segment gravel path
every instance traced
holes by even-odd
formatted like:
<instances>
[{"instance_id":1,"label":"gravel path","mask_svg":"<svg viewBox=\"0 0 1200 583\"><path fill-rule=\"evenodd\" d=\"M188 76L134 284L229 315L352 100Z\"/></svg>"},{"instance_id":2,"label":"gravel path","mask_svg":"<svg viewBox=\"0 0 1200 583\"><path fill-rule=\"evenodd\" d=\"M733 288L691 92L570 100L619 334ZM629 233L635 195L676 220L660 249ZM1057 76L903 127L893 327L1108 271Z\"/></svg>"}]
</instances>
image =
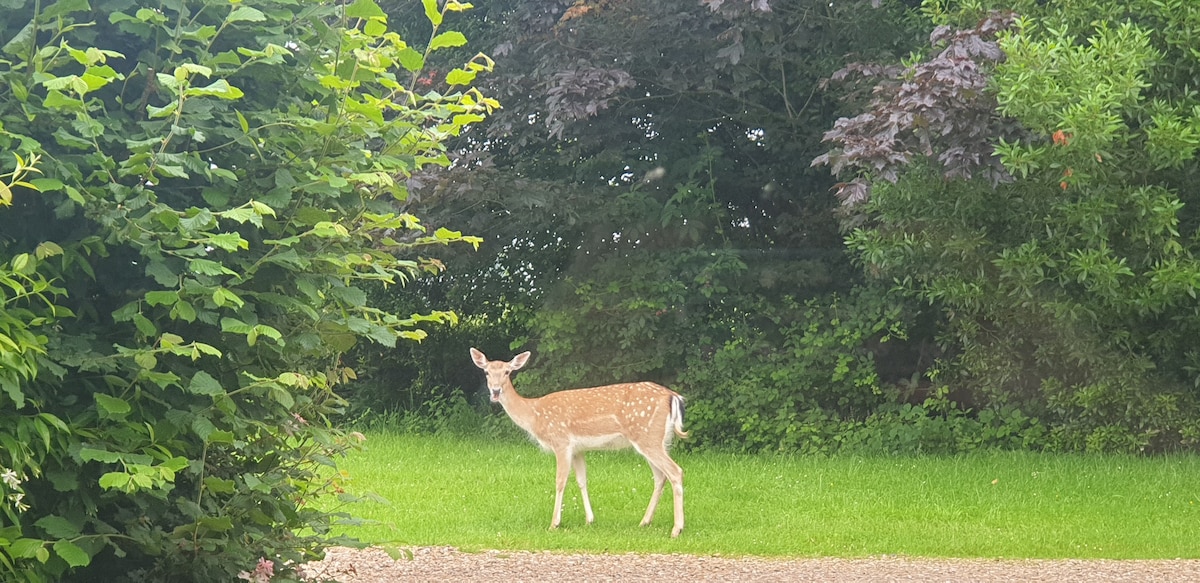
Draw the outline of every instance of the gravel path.
<instances>
[{"instance_id":1,"label":"gravel path","mask_svg":"<svg viewBox=\"0 0 1200 583\"><path fill-rule=\"evenodd\" d=\"M1200 560L998 560L976 559L916 559L888 556L854 559L821 558L780 560L757 558L728 558L684 555L638 554L606 555L492 551L468 554L450 547L423 547L399 549L405 556L395 561L379 548L361 549L331 548L323 562L306 565L304 573L312 581L333 579L343 583L378 583L398 581L616 581L877 582L908 581L933 582L1039 582L1062 583L1085 582L1200 582Z\"/></svg>"}]
</instances>

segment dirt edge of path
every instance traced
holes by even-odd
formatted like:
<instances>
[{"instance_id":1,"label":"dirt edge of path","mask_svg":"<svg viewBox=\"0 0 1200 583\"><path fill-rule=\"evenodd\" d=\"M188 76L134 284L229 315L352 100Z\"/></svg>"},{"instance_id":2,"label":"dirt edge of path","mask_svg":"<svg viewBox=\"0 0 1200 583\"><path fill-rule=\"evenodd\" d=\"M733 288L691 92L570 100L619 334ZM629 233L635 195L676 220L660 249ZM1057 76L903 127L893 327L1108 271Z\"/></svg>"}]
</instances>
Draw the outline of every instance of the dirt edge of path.
<instances>
[{"instance_id":1,"label":"dirt edge of path","mask_svg":"<svg viewBox=\"0 0 1200 583\"><path fill-rule=\"evenodd\" d=\"M1200 559L1153 560L1079 560L933 559L887 556L848 559L836 558L775 559L754 557L738 558L673 554L568 554L548 552L490 550L471 554L452 547L394 547L390 553L379 547L356 549L338 547L329 549L325 560L304 565L300 573L309 581L337 581L341 583L378 583L398 581L648 581L732 581L845 582L920 581L988 583L993 582L1173 582L1200 581Z\"/></svg>"}]
</instances>

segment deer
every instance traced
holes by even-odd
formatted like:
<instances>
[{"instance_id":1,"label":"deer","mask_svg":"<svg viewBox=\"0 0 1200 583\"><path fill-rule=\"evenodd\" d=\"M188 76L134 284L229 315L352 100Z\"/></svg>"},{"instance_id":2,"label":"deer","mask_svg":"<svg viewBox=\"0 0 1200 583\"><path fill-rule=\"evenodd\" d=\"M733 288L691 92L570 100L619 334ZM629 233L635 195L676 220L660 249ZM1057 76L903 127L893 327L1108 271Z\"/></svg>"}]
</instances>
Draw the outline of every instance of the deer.
<instances>
[{"instance_id":1,"label":"deer","mask_svg":"<svg viewBox=\"0 0 1200 583\"><path fill-rule=\"evenodd\" d=\"M669 456L668 449L674 437L686 438L688 434L683 430L684 398L672 390L653 382L639 382L557 391L538 398L524 398L514 390L510 375L524 366L531 356L530 351L520 353L508 361L490 361L479 349L471 348L470 353L474 364L484 371L491 402L500 404L513 422L527 432L543 450L554 454L556 461L556 485L555 504L550 529L557 529L561 521L563 493L572 468L581 492L587 524L593 523L594 515L587 489L585 451L632 448L647 461L653 474L654 487L647 510L640 524L643 528L651 523L666 482L671 483L674 506L674 524L670 537L678 537L684 526L683 495L683 469Z\"/></svg>"}]
</instances>

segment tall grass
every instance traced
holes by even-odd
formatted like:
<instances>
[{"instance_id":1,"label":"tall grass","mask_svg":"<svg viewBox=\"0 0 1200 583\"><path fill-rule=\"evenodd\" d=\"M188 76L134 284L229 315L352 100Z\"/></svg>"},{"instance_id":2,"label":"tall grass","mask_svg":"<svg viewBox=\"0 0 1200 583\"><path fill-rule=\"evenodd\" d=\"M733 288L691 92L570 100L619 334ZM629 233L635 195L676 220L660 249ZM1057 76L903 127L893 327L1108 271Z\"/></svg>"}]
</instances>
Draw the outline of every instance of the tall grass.
<instances>
[{"instance_id":1,"label":"tall grass","mask_svg":"<svg viewBox=\"0 0 1200 583\"><path fill-rule=\"evenodd\" d=\"M344 509L373 523L347 528L346 533L372 543L408 545L451 545L466 549L541 549L593 552L674 552L730 555L851 557L884 554L935 557L1075 558L1200 558L1200 458L1189 456L1149 458L996 452L952 457L807 457L680 452L674 454L685 470L687 525L680 539L670 540L671 506L669 487L651 527L637 528L653 485L646 462L632 452L589 452L589 487L597 522L586 526L575 480L567 487L562 528L548 532L554 494L554 459L530 443L443 436L401 435L377 431L368 433L367 450L342 461L350 476L344 487L353 494L377 493L390 502L361 502Z\"/></svg>"}]
</instances>

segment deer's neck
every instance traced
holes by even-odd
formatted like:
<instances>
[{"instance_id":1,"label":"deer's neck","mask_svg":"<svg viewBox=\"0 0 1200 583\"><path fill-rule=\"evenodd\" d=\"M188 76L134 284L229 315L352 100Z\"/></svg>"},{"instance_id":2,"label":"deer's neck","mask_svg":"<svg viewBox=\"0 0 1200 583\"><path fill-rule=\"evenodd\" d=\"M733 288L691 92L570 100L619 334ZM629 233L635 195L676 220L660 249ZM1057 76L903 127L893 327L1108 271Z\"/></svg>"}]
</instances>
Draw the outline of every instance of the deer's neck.
<instances>
[{"instance_id":1,"label":"deer's neck","mask_svg":"<svg viewBox=\"0 0 1200 583\"><path fill-rule=\"evenodd\" d=\"M535 434L536 406L537 399L530 399L519 395L510 383L504 389L499 400L509 417L519 426L531 434Z\"/></svg>"}]
</instances>

